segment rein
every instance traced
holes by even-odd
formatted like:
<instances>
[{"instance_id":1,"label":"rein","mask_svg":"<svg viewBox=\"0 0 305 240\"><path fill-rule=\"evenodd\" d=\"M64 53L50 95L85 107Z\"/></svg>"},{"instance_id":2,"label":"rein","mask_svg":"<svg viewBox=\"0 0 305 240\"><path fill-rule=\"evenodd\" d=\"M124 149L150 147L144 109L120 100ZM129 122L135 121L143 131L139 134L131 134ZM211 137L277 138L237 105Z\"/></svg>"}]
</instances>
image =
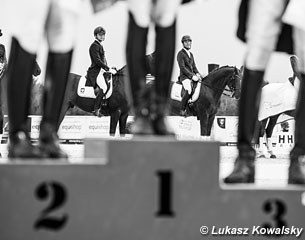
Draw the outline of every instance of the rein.
<instances>
[{"instance_id":1,"label":"rein","mask_svg":"<svg viewBox=\"0 0 305 240\"><path fill-rule=\"evenodd\" d=\"M233 95L231 95L237 90L236 88L232 89L229 90L225 88L223 89L215 87L212 86L206 83L201 80L198 82L200 82L204 85L214 90L216 90L216 91L221 93L222 95L227 96L231 98L233 98ZM233 78L232 76L231 79ZM230 92L231 94L229 94Z\"/></svg>"}]
</instances>

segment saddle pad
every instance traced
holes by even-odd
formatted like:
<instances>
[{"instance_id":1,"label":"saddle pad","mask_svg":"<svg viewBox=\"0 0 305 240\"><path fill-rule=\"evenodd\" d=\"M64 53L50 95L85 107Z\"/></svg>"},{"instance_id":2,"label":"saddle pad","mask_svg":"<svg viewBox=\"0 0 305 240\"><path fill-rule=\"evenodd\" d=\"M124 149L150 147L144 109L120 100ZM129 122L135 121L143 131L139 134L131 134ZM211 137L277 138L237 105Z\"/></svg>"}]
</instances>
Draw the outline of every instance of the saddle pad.
<instances>
[{"instance_id":1,"label":"saddle pad","mask_svg":"<svg viewBox=\"0 0 305 240\"><path fill-rule=\"evenodd\" d=\"M272 83L265 86L262 89L261 101L260 106L259 115L258 117L259 121L286 111L295 109L296 105L297 95L297 90L288 81L285 83Z\"/></svg>"},{"instance_id":2,"label":"saddle pad","mask_svg":"<svg viewBox=\"0 0 305 240\"><path fill-rule=\"evenodd\" d=\"M171 94L171 99L178 101L181 101L182 100L181 93L182 89L182 85L181 84L177 84L176 82L172 85Z\"/></svg>"},{"instance_id":3,"label":"saddle pad","mask_svg":"<svg viewBox=\"0 0 305 240\"><path fill-rule=\"evenodd\" d=\"M78 96L82 97L91 98L96 98L95 94L94 93L94 88L91 86L85 86L86 82L86 80L87 80L85 76L81 76L81 78L80 78L78 86L77 91Z\"/></svg>"}]
</instances>

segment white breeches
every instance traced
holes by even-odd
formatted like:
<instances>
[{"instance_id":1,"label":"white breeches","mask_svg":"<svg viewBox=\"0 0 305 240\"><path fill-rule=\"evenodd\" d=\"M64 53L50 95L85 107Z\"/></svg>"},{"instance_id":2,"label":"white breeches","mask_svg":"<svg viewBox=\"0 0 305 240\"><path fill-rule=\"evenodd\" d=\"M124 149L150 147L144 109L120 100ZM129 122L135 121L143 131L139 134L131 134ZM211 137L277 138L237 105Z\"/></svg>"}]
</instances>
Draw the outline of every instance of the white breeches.
<instances>
[{"instance_id":1,"label":"white breeches","mask_svg":"<svg viewBox=\"0 0 305 240\"><path fill-rule=\"evenodd\" d=\"M264 70L266 67L272 52L274 51L280 33L282 22L282 17L288 2L288 0L250 0L249 4L250 4L246 35L247 41L247 51L246 56L245 63L248 68L252 70Z\"/></svg>"},{"instance_id":2,"label":"white breeches","mask_svg":"<svg viewBox=\"0 0 305 240\"><path fill-rule=\"evenodd\" d=\"M73 47L75 39L77 27L77 20L81 7L81 0L12 0L11 2L15 7L14 16L16 24L13 25L12 33L18 40L22 47L29 52L33 54L37 52L40 42L45 35L46 37L50 51L60 53L70 51Z\"/></svg>"},{"instance_id":3,"label":"white breeches","mask_svg":"<svg viewBox=\"0 0 305 240\"><path fill-rule=\"evenodd\" d=\"M138 26L145 28L149 26L151 22L152 22L161 27L168 27L172 25L176 18L177 13L181 0L129 0L128 3L129 10L133 15Z\"/></svg>"},{"instance_id":4,"label":"white breeches","mask_svg":"<svg viewBox=\"0 0 305 240\"><path fill-rule=\"evenodd\" d=\"M305 73L305 31L299 28L295 27L293 30L293 37L294 43L295 53L298 57L299 61L298 67L299 65L299 70L303 73Z\"/></svg>"},{"instance_id":5,"label":"white breeches","mask_svg":"<svg viewBox=\"0 0 305 240\"><path fill-rule=\"evenodd\" d=\"M99 74L98 74L96 82L97 84L104 92L105 93L107 89L107 86L106 81L103 75L105 72L102 68Z\"/></svg>"},{"instance_id":6,"label":"white breeches","mask_svg":"<svg viewBox=\"0 0 305 240\"><path fill-rule=\"evenodd\" d=\"M299 60L299 68L301 72L305 73L305 19L305 1L301 0L290 0L286 10L283 17L283 21L293 26L293 34L295 53L298 56Z\"/></svg>"},{"instance_id":7,"label":"white breeches","mask_svg":"<svg viewBox=\"0 0 305 240\"><path fill-rule=\"evenodd\" d=\"M182 81L182 84L185 90L190 94L191 94L192 90L192 85L191 87L192 80L188 79L186 79Z\"/></svg>"}]
</instances>

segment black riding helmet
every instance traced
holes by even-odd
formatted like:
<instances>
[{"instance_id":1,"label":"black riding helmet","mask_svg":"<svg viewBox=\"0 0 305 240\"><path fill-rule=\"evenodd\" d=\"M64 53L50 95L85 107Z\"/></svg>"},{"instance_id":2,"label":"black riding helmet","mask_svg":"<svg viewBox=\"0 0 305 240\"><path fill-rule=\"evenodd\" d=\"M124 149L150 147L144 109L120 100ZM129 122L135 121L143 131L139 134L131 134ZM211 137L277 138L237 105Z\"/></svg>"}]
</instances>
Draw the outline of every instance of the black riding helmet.
<instances>
[{"instance_id":1,"label":"black riding helmet","mask_svg":"<svg viewBox=\"0 0 305 240\"><path fill-rule=\"evenodd\" d=\"M102 34L106 34L106 32L104 28L100 26L99 26L95 28L94 31L94 36L95 36L100 33Z\"/></svg>"},{"instance_id":2,"label":"black riding helmet","mask_svg":"<svg viewBox=\"0 0 305 240\"><path fill-rule=\"evenodd\" d=\"M184 41L192 41L191 37L188 35L184 35L181 40L182 44Z\"/></svg>"}]
</instances>

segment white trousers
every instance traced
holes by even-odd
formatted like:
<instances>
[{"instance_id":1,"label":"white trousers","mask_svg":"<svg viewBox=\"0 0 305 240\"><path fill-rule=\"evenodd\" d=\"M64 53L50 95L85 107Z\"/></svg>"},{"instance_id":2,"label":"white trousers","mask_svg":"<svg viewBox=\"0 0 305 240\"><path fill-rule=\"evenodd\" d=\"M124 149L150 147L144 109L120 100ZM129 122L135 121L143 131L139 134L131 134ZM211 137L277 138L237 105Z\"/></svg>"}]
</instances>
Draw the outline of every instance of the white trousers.
<instances>
[{"instance_id":1,"label":"white trousers","mask_svg":"<svg viewBox=\"0 0 305 240\"><path fill-rule=\"evenodd\" d=\"M249 4L249 12L247 24L247 30L246 34L247 42L247 49L245 63L247 67L252 70L265 70L272 52L275 50L276 45L281 28L282 24L282 17L288 2L288 0L250 0Z\"/></svg>"},{"instance_id":2,"label":"white trousers","mask_svg":"<svg viewBox=\"0 0 305 240\"><path fill-rule=\"evenodd\" d=\"M192 85L191 87L192 80L188 79L186 79L182 81L182 84L185 90L190 94L191 94L192 90Z\"/></svg>"},{"instance_id":3,"label":"white trousers","mask_svg":"<svg viewBox=\"0 0 305 240\"><path fill-rule=\"evenodd\" d=\"M60 53L70 51L73 47L76 35L78 14L81 8L81 0L11 0L11 3L14 8L12 21L14 21L12 33L18 40L22 47L29 52L33 54L37 52L40 42L44 36L46 37L50 51Z\"/></svg>"},{"instance_id":4,"label":"white trousers","mask_svg":"<svg viewBox=\"0 0 305 240\"><path fill-rule=\"evenodd\" d=\"M161 27L168 27L172 25L176 17L181 0L128 0L128 4L129 10L133 15L138 26L145 28L149 27L150 23L152 22Z\"/></svg>"}]
</instances>

